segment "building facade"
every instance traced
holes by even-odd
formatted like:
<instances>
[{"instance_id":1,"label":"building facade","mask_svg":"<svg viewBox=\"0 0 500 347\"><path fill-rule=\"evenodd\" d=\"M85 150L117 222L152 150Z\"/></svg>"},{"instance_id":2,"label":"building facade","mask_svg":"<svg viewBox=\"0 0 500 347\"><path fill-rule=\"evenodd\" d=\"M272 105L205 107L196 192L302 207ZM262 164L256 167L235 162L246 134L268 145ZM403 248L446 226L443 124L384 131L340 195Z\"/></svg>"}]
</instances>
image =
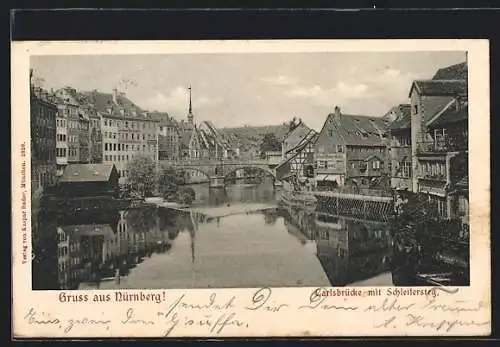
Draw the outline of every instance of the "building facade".
<instances>
[{"instance_id":1,"label":"building facade","mask_svg":"<svg viewBox=\"0 0 500 347\"><path fill-rule=\"evenodd\" d=\"M410 90L411 108L412 163L413 172L412 185L413 192L427 194L438 215L443 218L451 218L453 214L453 197L448 193L452 186L467 173L468 106L467 101L467 86L466 81L454 80L429 80L425 81L414 81Z\"/></svg>"},{"instance_id":2,"label":"building facade","mask_svg":"<svg viewBox=\"0 0 500 347\"><path fill-rule=\"evenodd\" d=\"M102 135L102 162L106 164L114 164L117 169L120 176L119 184L126 184L128 173L128 164L135 156L145 156L149 157L154 161L158 161L158 143L159 121L155 119L149 114L131 101L123 94L114 89L112 93L103 93L97 90L86 92L82 92L94 106L100 117L100 127Z\"/></svg>"},{"instance_id":3,"label":"building facade","mask_svg":"<svg viewBox=\"0 0 500 347\"><path fill-rule=\"evenodd\" d=\"M55 93L56 100L60 118L65 119L66 128L67 156L67 163L79 163L83 161L80 155L81 145L80 136L81 132L80 109L77 90L71 87L65 87L57 90ZM60 171L64 168L61 166Z\"/></svg>"},{"instance_id":4,"label":"building facade","mask_svg":"<svg viewBox=\"0 0 500 347\"><path fill-rule=\"evenodd\" d=\"M79 151L79 163L90 163L90 145L91 147L90 138L90 120L88 115L80 111L78 119L78 129Z\"/></svg>"},{"instance_id":5,"label":"building facade","mask_svg":"<svg viewBox=\"0 0 500 347\"><path fill-rule=\"evenodd\" d=\"M389 127L390 156L391 164L391 187L394 189L412 190L412 169L411 136L411 105L407 104L400 104L402 105L395 106L389 113L393 114L392 121Z\"/></svg>"},{"instance_id":6,"label":"building facade","mask_svg":"<svg viewBox=\"0 0 500 347\"><path fill-rule=\"evenodd\" d=\"M66 118L62 114L62 112L58 111L56 119L56 155L57 175L61 176L65 167L68 165L68 133L67 131L68 127L68 123Z\"/></svg>"},{"instance_id":7,"label":"building facade","mask_svg":"<svg viewBox=\"0 0 500 347\"><path fill-rule=\"evenodd\" d=\"M301 122L298 127L292 130L289 134L291 136L285 136L283 140L283 146L285 150L282 149L282 160L276 168L276 174L278 179L283 180L281 179L296 181L303 183L309 179L312 180L315 176L315 158L316 142L319 135L312 129L308 128L305 124Z\"/></svg>"},{"instance_id":8,"label":"building facade","mask_svg":"<svg viewBox=\"0 0 500 347\"><path fill-rule=\"evenodd\" d=\"M387 138L386 130L389 122L381 118L342 114L339 107L335 107L335 113L329 114L318 136L315 153L316 165L316 186L325 189L334 189L339 187L348 186L357 192L361 189L379 189L382 180L388 172L389 165L388 161Z\"/></svg>"},{"instance_id":9,"label":"building facade","mask_svg":"<svg viewBox=\"0 0 500 347\"><path fill-rule=\"evenodd\" d=\"M102 122L100 114L92 107L89 117L89 128L89 153L90 163L103 163L103 139L101 127Z\"/></svg>"},{"instance_id":10,"label":"building facade","mask_svg":"<svg viewBox=\"0 0 500 347\"><path fill-rule=\"evenodd\" d=\"M312 136L316 132L310 128L303 122L300 119L297 124L293 125L285 135L281 138L282 144L281 146L282 150L282 158L286 159L295 154L294 151L295 149L306 141L308 137Z\"/></svg>"},{"instance_id":11,"label":"building facade","mask_svg":"<svg viewBox=\"0 0 500 347\"><path fill-rule=\"evenodd\" d=\"M57 148L56 143L57 138L56 134L57 130L57 116L58 110L56 105L51 102L48 92L40 88L36 88L32 86L30 96L30 111L31 133L31 182L32 194L39 189L44 189L54 184L56 176L56 165L57 161L56 156Z\"/></svg>"},{"instance_id":12,"label":"building facade","mask_svg":"<svg viewBox=\"0 0 500 347\"><path fill-rule=\"evenodd\" d=\"M166 113L158 112L152 112L151 114L152 118L158 120L159 122L158 149L158 154L159 160L179 160L179 130L177 122L170 116Z\"/></svg>"}]
</instances>

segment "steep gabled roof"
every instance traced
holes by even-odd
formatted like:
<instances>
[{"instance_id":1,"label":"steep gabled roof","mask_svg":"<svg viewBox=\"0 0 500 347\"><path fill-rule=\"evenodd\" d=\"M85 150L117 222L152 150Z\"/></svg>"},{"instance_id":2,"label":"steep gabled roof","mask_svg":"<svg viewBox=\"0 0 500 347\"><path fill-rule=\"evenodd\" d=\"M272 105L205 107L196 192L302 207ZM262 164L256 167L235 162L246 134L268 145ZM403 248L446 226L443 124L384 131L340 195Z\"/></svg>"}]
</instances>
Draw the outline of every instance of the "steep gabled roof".
<instances>
[{"instance_id":1,"label":"steep gabled roof","mask_svg":"<svg viewBox=\"0 0 500 347\"><path fill-rule=\"evenodd\" d=\"M64 170L63 174L60 179L60 183L69 182L104 182L108 181L114 168L114 164L69 164Z\"/></svg>"},{"instance_id":2,"label":"steep gabled roof","mask_svg":"<svg viewBox=\"0 0 500 347\"><path fill-rule=\"evenodd\" d=\"M411 127L411 105L407 104L402 104L404 105L400 105L399 109L400 113L398 114L396 119L391 123L390 122L389 129L391 130L406 129L410 129Z\"/></svg>"},{"instance_id":3,"label":"steep gabled roof","mask_svg":"<svg viewBox=\"0 0 500 347\"><path fill-rule=\"evenodd\" d=\"M455 122L464 121L468 120L468 104L458 110L453 106L449 107L430 123L426 124L432 128L446 124L455 123Z\"/></svg>"},{"instance_id":4,"label":"steep gabled roof","mask_svg":"<svg viewBox=\"0 0 500 347\"><path fill-rule=\"evenodd\" d=\"M387 123L380 117L372 117L357 115L352 115L342 114L337 119L332 112L328 116L324 126L330 122L332 125L332 131L334 131L341 137L342 137L346 145L380 146L385 146L384 142L383 135L387 129Z\"/></svg>"},{"instance_id":5,"label":"steep gabled roof","mask_svg":"<svg viewBox=\"0 0 500 347\"><path fill-rule=\"evenodd\" d=\"M450 96L467 95L468 92L467 87L467 82L464 80L415 80L412 84L409 95L410 97L413 89L416 89L420 95L429 96Z\"/></svg>"},{"instance_id":6,"label":"steep gabled roof","mask_svg":"<svg viewBox=\"0 0 500 347\"><path fill-rule=\"evenodd\" d=\"M298 143L291 147L285 150L285 154L288 154L293 151L297 151L299 152L308 144L312 142L313 144L317 139L318 135L315 130L311 129L309 129L305 136L302 137Z\"/></svg>"},{"instance_id":7,"label":"steep gabled roof","mask_svg":"<svg viewBox=\"0 0 500 347\"><path fill-rule=\"evenodd\" d=\"M138 113L146 112L137 105L130 100L122 93L118 93L116 100L117 100L117 105L113 101L113 93L103 93L95 90L93 91L86 91L80 92L87 96L89 101L93 104L97 111L101 112L106 113L108 108L114 108L118 107L122 108L126 111L130 112L134 111Z\"/></svg>"},{"instance_id":8,"label":"steep gabled roof","mask_svg":"<svg viewBox=\"0 0 500 347\"><path fill-rule=\"evenodd\" d=\"M178 125L177 124L173 118L167 112L163 112L153 111L148 113L150 114L149 115L152 120L158 121L160 126L166 126L175 127Z\"/></svg>"},{"instance_id":9,"label":"steep gabled roof","mask_svg":"<svg viewBox=\"0 0 500 347\"><path fill-rule=\"evenodd\" d=\"M209 131L210 133L209 135L213 137L214 141L218 143L218 145L226 149L230 147L229 144L216 127L214 126L212 122L208 121L204 121L203 123Z\"/></svg>"},{"instance_id":10,"label":"steep gabled roof","mask_svg":"<svg viewBox=\"0 0 500 347\"><path fill-rule=\"evenodd\" d=\"M468 69L467 62L464 62L456 64L450 66L439 69L435 74L432 79L435 80L467 80L468 76Z\"/></svg>"}]
</instances>

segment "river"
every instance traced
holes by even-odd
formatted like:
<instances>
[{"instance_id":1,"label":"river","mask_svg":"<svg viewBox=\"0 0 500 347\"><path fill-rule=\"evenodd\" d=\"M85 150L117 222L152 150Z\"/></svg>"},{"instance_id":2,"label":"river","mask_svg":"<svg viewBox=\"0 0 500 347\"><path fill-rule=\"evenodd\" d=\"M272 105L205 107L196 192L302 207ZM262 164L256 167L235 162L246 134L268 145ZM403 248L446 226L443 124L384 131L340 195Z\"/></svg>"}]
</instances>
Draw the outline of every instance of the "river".
<instances>
[{"instance_id":1,"label":"river","mask_svg":"<svg viewBox=\"0 0 500 347\"><path fill-rule=\"evenodd\" d=\"M197 194L192 211L178 211L154 205L106 214L74 218L70 216L46 225L54 235L44 246L44 260L35 263L33 289L103 289L204 288L261 287L373 285L393 285L389 269L389 233L386 224L374 221L353 220L346 217L329 215L327 208L310 212L280 205L280 190L270 182L258 184L244 184L240 182L221 189L210 189L207 184L191 185ZM224 216L216 211L234 210L242 207L247 211ZM207 213L194 212L206 209Z\"/></svg>"}]
</instances>

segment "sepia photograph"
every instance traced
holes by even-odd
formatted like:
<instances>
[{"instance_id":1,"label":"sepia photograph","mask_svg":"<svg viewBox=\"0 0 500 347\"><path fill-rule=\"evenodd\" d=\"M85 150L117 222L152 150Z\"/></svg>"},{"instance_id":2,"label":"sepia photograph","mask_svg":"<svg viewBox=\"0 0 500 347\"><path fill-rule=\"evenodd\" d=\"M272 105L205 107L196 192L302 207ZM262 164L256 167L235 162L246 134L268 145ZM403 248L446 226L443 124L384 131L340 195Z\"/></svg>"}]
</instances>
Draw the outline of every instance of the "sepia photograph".
<instances>
[{"instance_id":1,"label":"sepia photograph","mask_svg":"<svg viewBox=\"0 0 500 347\"><path fill-rule=\"evenodd\" d=\"M469 273L468 57L466 51L373 51L168 54L135 54L31 55L29 71L30 107L32 290L245 288L270 287L470 286Z\"/></svg>"},{"instance_id":2,"label":"sepia photograph","mask_svg":"<svg viewBox=\"0 0 500 347\"><path fill-rule=\"evenodd\" d=\"M12 45L12 201L13 331L18 338L265 337L473 336L491 333L489 117L489 46L486 40L323 40L203 41L136 41L18 42Z\"/></svg>"}]
</instances>

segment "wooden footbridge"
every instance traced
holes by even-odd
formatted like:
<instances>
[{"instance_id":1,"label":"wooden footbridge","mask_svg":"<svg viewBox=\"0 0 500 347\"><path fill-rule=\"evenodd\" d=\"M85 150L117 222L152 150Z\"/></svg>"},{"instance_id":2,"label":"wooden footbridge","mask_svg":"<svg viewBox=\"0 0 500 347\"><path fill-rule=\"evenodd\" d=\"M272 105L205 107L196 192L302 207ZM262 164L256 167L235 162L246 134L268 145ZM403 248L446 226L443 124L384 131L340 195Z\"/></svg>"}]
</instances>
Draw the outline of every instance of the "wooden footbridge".
<instances>
[{"instance_id":1,"label":"wooden footbridge","mask_svg":"<svg viewBox=\"0 0 500 347\"><path fill-rule=\"evenodd\" d=\"M326 209L329 213L357 218L387 221L393 213L393 198L391 197L374 196L354 194L333 192L314 191L308 193L316 197L318 205L316 210L322 210Z\"/></svg>"}]
</instances>

